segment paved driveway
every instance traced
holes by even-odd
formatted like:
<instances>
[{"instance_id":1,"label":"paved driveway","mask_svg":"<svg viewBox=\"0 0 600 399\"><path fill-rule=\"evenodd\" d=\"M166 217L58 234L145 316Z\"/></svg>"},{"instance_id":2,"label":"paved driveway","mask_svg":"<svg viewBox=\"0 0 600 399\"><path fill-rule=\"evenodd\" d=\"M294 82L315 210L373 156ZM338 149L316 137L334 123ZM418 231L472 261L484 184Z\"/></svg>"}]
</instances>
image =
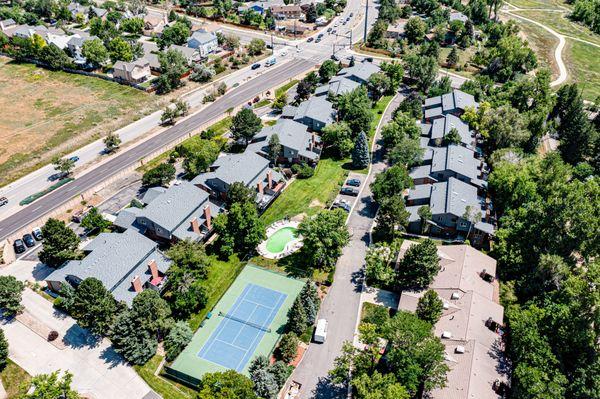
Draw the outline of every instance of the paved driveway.
<instances>
[{"instance_id":1,"label":"paved driveway","mask_svg":"<svg viewBox=\"0 0 600 399\"><path fill-rule=\"evenodd\" d=\"M310 398L344 398L348 395L345 387L334 386L329 383L327 376L345 341L353 341L361 300L364 261L369 241L369 233L376 211L376 205L372 200L369 185L375 175L384 169L383 155L379 142L377 144L371 172L352 212L347 223L352 235L349 245L344 248L342 256L338 260L333 284L321 307L318 317L328 319L328 335L325 344L311 344L308 349L301 363L294 371L291 379L302 384L299 397L303 399ZM392 112L402 100L402 96L398 95L393 100L383 117L382 127L391 117Z\"/></svg>"},{"instance_id":2,"label":"paved driveway","mask_svg":"<svg viewBox=\"0 0 600 399\"><path fill-rule=\"evenodd\" d=\"M26 289L23 294L23 306L40 321L58 332L61 337L65 337L66 349L60 350L16 320L2 320L1 324L10 345L10 358L29 373L33 375L52 372L59 369L71 371L74 375L72 387L86 397L98 399L134 399L143 398L151 390L131 367L124 363L121 357L113 351L108 340L97 341L85 330L79 327L72 318L54 310L51 303L30 289Z\"/></svg>"}]
</instances>

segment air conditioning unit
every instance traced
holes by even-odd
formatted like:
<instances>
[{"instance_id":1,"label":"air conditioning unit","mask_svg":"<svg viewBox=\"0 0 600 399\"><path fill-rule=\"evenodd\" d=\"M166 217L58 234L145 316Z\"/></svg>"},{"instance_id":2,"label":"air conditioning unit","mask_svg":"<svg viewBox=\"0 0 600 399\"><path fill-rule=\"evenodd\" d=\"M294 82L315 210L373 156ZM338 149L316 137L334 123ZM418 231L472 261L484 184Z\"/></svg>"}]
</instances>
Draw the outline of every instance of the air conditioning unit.
<instances>
[{"instance_id":1,"label":"air conditioning unit","mask_svg":"<svg viewBox=\"0 0 600 399\"><path fill-rule=\"evenodd\" d=\"M449 309L449 304L447 302L443 302L443 309L445 310Z\"/></svg>"},{"instance_id":2,"label":"air conditioning unit","mask_svg":"<svg viewBox=\"0 0 600 399\"><path fill-rule=\"evenodd\" d=\"M466 353L465 352L465 347L460 345L455 348L455 353L462 354Z\"/></svg>"},{"instance_id":3,"label":"air conditioning unit","mask_svg":"<svg viewBox=\"0 0 600 399\"><path fill-rule=\"evenodd\" d=\"M445 339L450 339L452 337L452 333L449 331L443 331L441 337Z\"/></svg>"},{"instance_id":4,"label":"air conditioning unit","mask_svg":"<svg viewBox=\"0 0 600 399\"><path fill-rule=\"evenodd\" d=\"M457 292L453 292L451 295L451 299L453 300L457 300L460 299L460 294Z\"/></svg>"}]
</instances>

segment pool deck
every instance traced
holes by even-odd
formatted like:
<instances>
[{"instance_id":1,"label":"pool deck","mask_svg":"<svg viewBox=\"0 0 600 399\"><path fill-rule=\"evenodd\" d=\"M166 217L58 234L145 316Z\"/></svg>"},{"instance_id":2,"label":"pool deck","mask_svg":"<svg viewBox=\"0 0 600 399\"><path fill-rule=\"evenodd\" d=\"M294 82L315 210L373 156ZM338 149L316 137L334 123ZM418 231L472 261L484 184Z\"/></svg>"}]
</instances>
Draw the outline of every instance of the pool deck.
<instances>
[{"instance_id":1,"label":"pool deck","mask_svg":"<svg viewBox=\"0 0 600 399\"><path fill-rule=\"evenodd\" d=\"M300 235L295 239L288 242L282 251L276 253L272 252L267 249L267 244L270 237L278 231L287 228L293 228L297 229L300 225L300 221L288 220L280 220L267 227L266 232L267 238L257 246L257 252L266 259L279 259L294 253L302 247L302 238Z\"/></svg>"}]
</instances>

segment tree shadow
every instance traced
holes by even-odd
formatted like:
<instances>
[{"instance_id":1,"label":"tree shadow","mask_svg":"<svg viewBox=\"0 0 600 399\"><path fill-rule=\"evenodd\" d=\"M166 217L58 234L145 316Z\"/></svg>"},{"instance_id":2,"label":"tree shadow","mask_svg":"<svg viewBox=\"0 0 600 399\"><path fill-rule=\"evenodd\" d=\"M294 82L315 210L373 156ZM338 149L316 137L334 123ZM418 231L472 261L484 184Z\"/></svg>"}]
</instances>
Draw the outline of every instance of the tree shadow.
<instances>
[{"instance_id":1,"label":"tree shadow","mask_svg":"<svg viewBox=\"0 0 600 399\"><path fill-rule=\"evenodd\" d=\"M320 378L315 389L313 390L312 394L312 398L317 399L325 399L344 398L348 397L348 391L346 386L333 383L329 377Z\"/></svg>"},{"instance_id":2,"label":"tree shadow","mask_svg":"<svg viewBox=\"0 0 600 399\"><path fill-rule=\"evenodd\" d=\"M102 337L92 334L86 330L82 328L76 324L73 324L66 332L63 338L63 343L68 346L74 349L78 349L87 348L91 349L99 346L102 340Z\"/></svg>"},{"instance_id":3,"label":"tree shadow","mask_svg":"<svg viewBox=\"0 0 600 399\"><path fill-rule=\"evenodd\" d=\"M55 308L53 310L53 317L62 320L66 319L68 316L65 312L59 309Z\"/></svg>"},{"instance_id":4,"label":"tree shadow","mask_svg":"<svg viewBox=\"0 0 600 399\"><path fill-rule=\"evenodd\" d=\"M111 369L120 365L123 365L128 363L123 357L116 352L112 346L109 346L102 351L100 357L108 365L109 369Z\"/></svg>"},{"instance_id":5,"label":"tree shadow","mask_svg":"<svg viewBox=\"0 0 600 399\"><path fill-rule=\"evenodd\" d=\"M32 275L35 280L38 281L45 280L45 278L51 274L55 269L52 268L48 266L41 262L38 262L34 267L32 271Z\"/></svg>"},{"instance_id":6,"label":"tree shadow","mask_svg":"<svg viewBox=\"0 0 600 399\"><path fill-rule=\"evenodd\" d=\"M496 360L496 364L495 368L498 373L504 376L510 376L511 365L504 351L503 344L500 337L494 341L488 353L490 357Z\"/></svg>"},{"instance_id":7,"label":"tree shadow","mask_svg":"<svg viewBox=\"0 0 600 399\"><path fill-rule=\"evenodd\" d=\"M361 269L352 273L351 278L351 282L354 286L354 291L359 293L362 292L362 288L364 283L365 278L364 274L364 270L362 267Z\"/></svg>"}]
</instances>

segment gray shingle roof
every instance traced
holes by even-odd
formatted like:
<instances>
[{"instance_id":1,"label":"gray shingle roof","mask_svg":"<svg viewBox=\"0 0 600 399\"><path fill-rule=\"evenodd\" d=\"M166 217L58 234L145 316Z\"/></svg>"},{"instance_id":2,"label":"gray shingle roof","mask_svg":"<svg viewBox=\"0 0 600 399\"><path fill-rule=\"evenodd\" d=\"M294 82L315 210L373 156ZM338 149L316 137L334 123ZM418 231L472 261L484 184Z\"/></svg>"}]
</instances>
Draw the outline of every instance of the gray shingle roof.
<instances>
[{"instance_id":1,"label":"gray shingle roof","mask_svg":"<svg viewBox=\"0 0 600 399\"><path fill-rule=\"evenodd\" d=\"M333 104L326 100L326 98L319 96L312 96L311 98L299 104L293 120L299 120L305 117L327 124L333 123L335 120L335 116L336 112L333 107Z\"/></svg>"},{"instance_id":2,"label":"gray shingle roof","mask_svg":"<svg viewBox=\"0 0 600 399\"><path fill-rule=\"evenodd\" d=\"M150 187L144 194L142 198L142 200L144 204L148 204L150 203L159 196L167 191L167 188L163 187Z\"/></svg>"},{"instance_id":3,"label":"gray shingle roof","mask_svg":"<svg viewBox=\"0 0 600 399\"><path fill-rule=\"evenodd\" d=\"M461 146L455 145L451 145L447 147L434 148L431 167L431 173L434 173L449 170L462 175L471 179L475 179L477 176L477 167L479 162L475 157L473 151Z\"/></svg>"},{"instance_id":4,"label":"gray shingle roof","mask_svg":"<svg viewBox=\"0 0 600 399\"><path fill-rule=\"evenodd\" d=\"M332 78L328 85L321 86L317 89L315 94L318 96L324 94L331 93L336 96L345 94L351 92L362 85L358 82L342 76Z\"/></svg>"},{"instance_id":5,"label":"gray shingle roof","mask_svg":"<svg viewBox=\"0 0 600 399\"><path fill-rule=\"evenodd\" d=\"M64 281L67 276L72 275L82 280L91 277L100 280L107 289L112 292L116 299L130 304L136 294L131 288L131 279L138 274L142 279L142 283L148 280L150 273L148 269L148 262L153 259L157 262L158 269L163 273L167 271L171 263L158 251L156 243L135 231L130 229L122 233L104 233L99 235L84 248L86 252L91 251L82 261L71 261L48 276L46 281Z\"/></svg>"},{"instance_id":6,"label":"gray shingle roof","mask_svg":"<svg viewBox=\"0 0 600 399\"><path fill-rule=\"evenodd\" d=\"M143 67L147 65L149 66L149 61L144 58L141 58L131 62L128 62L118 61L114 64L113 69L116 70L123 70L131 72L132 71L137 67Z\"/></svg>"},{"instance_id":7,"label":"gray shingle roof","mask_svg":"<svg viewBox=\"0 0 600 399\"><path fill-rule=\"evenodd\" d=\"M360 63L356 63L354 66L342 69L338 74L338 76L343 76L353 80L359 81L361 83L367 83L371 75L380 71L379 67L371 62L365 60Z\"/></svg>"},{"instance_id":8,"label":"gray shingle roof","mask_svg":"<svg viewBox=\"0 0 600 399\"><path fill-rule=\"evenodd\" d=\"M236 182L242 182L247 185L255 179L260 174L268 168L269 162L268 160L251 151L245 151L244 153L238 154L228 154L217 159L211 167L215 171L196 176L191 182L195 184L201 184L210 187L206 182L211 179L218 179L230 185Z\"/></svg>"},{"instance_id":9,"label":"gray shingle roof","mask_svg":"<svg viewBox=\"0 0 600 399\"><path fill-rule=\"evenodd\" d=\"M477 188L452 177L445 182L434 183L432 189L430 207L433 214L441 214L448 213L460 217L464 215L467 205L478 209L482 208L477 196Z\"/></svg>"},{"instance_id":10,"label":"gray shingle roof","mask_svg":"<svg viewBox=\"0 0 600 399\"><path fill-rule=\"evenodd\" d=\"M268 144L269 140L274 134L278 135L281 145L298 152L301 155L311 159L317 159L319 154L308 149L313 136L307 129L307 126L294 120L288 119L280 119L275 125L265 127L259 132L255 138L256 142L252 143L248 146L247 151L253 151L257 152L268 153Z\"/></svg>"},{"instance_id":11,"label":"gray shingle roof","mask_svg":"<svg viewBox=\"0 0 600 399\"><path fill-rule=\"evenodd\" d=\"M137 216L141 215L142 209L135 207L131 207L122 210L119 212L113 224L118 227L122 229L127 229L131 227L135 223Z\"/></svg>"},{"instance_id":12,"label":"gray shingle roof","mask_svg":"<svg viewBox=\"0 0 600 399\"><path fill-rule=\"evenodd\" d=\"M426 199L431 197L432 184L422 184L421 185L417 185L410 189L407 198L410 201Z\"/></svg>"},{"instance_id":13,"label":"gray shingle roof","mask_svg":"<svg viewBox=\"0 0 600 399\"><path fill-rule=\"evenodd\" d=\"M210 33L205 31L199 30L193 33L188 40L188 44L191 40L197 40L200 44L204 44L209 43L215 40L217 40L217 38L215 34L211 32Z\"/></svg>"},{"instance_id":14,"label":"gray shingle roof","mask_svg":"<svg viewBox=\"0 0 600 399\"><path fill-rule=\"evenodd\" d=\"M457 89L455 89L450 93L442 95L442 105L444 112L448 112L457 109L464 110L468 107L478 108L478 104L472 95Z\"/></svg>"},{"instance_id":15,"label":"gray shingle roof","mask_svg":"<svg viewBox=\"0 0 600 399\"><path fill-rule=\"evenodd\" d=\"M200 208L208 203L208 193L189 182L181 182L172 186L163 193L156 196L143 210L142 215L171 233L177 228L192 218L191 215Z\"/></svg>"},{"instance_id":16,"label":"gray shingle roof","mask_svg":"<svg viewBox=\"0 0 600 399\"><path fill-rule=\"evenodd\" d=\"M432 122L431 135L431 139L440 139L450 132L451 129L455 128L458 132L461 138L462 143L468 146L472 146L474 141L468 125L459 118L451 114L447 114L445 117L436 119Z\"/></svg>"}]
</instances>

